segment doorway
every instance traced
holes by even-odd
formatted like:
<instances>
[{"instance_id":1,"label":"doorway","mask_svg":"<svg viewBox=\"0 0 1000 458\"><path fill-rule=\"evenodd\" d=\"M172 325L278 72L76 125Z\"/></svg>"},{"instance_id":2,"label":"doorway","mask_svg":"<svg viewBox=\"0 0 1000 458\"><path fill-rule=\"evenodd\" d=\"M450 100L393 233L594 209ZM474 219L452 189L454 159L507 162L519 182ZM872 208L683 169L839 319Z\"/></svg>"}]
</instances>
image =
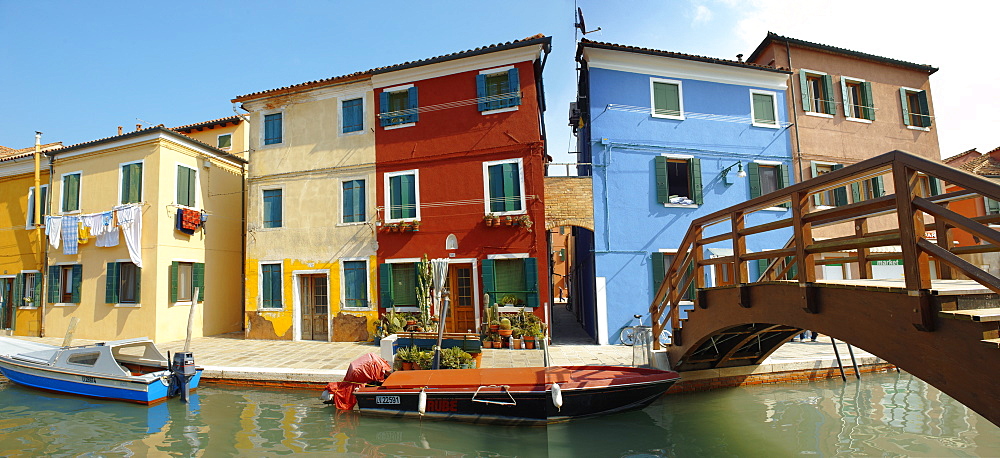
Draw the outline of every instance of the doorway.
<instances>
[{"instance_id":1,"label":"doorway","mask_svg":"<svg viewBox=\"0 0 1000 458\"><path fill-rule=\"evenodd\" d=\"M473 281L473 270L471 264L450 264L449 269L449 278L450 304L445 327L446 332L476 332L476 312Z\"/></svg>"},{"instance_id":2,"label":"doorway","mask_svg":"<svg viewBox=\"0 0 1000 458\"><path fill-rule=\"evenodd\" d=\"M329 321L329 303L327 274L310 274L308 275L299 275L299 290L301 325L301 340L329 341L328 325Z\"/></svg>"},{"instance_id":3,"label":"doorway","mask_svg":"<svg viewBox=\"0 0 1000 458\"><path fill-rule=\"evenodd\" d=\"M12 291L14 278L0 278L0 329L8 330L13 329L14 321L14 310L15 310Z\"/></svg>"}]
</instances>

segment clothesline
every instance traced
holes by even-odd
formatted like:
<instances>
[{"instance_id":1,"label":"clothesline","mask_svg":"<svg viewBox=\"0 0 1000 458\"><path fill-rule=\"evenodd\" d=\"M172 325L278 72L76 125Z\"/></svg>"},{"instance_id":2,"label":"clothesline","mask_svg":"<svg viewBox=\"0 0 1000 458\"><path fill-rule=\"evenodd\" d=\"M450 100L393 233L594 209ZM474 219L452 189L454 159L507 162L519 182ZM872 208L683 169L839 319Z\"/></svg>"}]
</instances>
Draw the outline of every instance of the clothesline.
<instances>
[{"instance_id":1,"label":"clothesline","mask_svg":"<svg viewBox=\"0 0 1000 458\"><path fill-rule=\"evenodd\" d=\"M64 255L77 255L79 243L88 243L91 236L96 238L95 247L110 247L117 246L119 242L119 228L124 235L130 258L137 267L142 268L141 249L141 238L142 208L149 204L136 203L115 206L110 210L96 213L61 215L57 216L47 215L45 219L45 232L51 245L57 249L62 241Z\"/></svg>"}]
</instances>

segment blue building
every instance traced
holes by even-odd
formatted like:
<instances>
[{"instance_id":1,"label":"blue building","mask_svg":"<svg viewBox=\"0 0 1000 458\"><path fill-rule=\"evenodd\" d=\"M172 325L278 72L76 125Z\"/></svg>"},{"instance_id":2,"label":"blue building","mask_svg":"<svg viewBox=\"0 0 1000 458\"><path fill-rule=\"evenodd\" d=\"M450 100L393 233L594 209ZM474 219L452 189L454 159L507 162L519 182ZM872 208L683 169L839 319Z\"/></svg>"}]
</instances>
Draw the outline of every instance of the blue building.
<instances>
[{"instance_id":1,"label":"blue building","mask_svg":"<svg viewBox=\"0 0 1000 458\"><path fill-rule=\"evenodd\" d=\"M789 185L793 175L786 92L790 71L743 62L583 40L578 46L577 58L580 66L576 129L580 150L581 174L592 174L594 205L594 231L576 230L577 259L586 260L576 267L579 279L574 295L583 310L583 326L601 343L618 343L621 328L635 324L633 314L645 314L644 324L649 324L649 305L692 220ZM754 252L783 247L791 233L747 238L747 248ZM791 217L789 208L775 207L748 215L748 226ZM706 268L706 285L717 286L734 283L730 265ZM705 257L732 255L731 242L708 246ZM750 263L750 276L759 274L760 263Z\"/></svg>"}]
</instances>

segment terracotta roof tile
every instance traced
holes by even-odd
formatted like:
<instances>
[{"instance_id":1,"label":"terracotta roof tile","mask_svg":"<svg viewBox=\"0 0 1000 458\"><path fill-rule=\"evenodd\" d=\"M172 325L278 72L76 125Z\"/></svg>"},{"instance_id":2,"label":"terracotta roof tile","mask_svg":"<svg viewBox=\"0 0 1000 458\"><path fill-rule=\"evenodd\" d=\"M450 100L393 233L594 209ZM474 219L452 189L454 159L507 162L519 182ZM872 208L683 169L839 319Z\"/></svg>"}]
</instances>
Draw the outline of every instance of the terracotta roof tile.
<instances>
[{"instance_id":1,"label":"terracotta roof tile","mask_svg":"<svg viewBox=\"0 0 1000 458\"><path fill-rule=\"evenodd\" d=\"M988 155L982 155L982 156L958 166L959 169L982 176L1000 176L1000 161Z\"/></svg>"},{"instance_id":2,"label":"terracotta roof tile","mask_svg":"<svg viewBox=\"0 0 1000 458\"><path fill-rule=\"evenodd\" d=\"M29 156L34 153L35 146L18 149L0 146L0 161L19 158L22 157ZM62 147L62 142L55 142L39 145L42 152Z\"/></svg>"},{"instance_id":3,"label":"terracotta roof tile","mask_svg":"<svg viewBox=\"0 0 1000 458\"><path fill-rule=\"evenodd\" d=\"M233 116L225 117L202 122L185 125L171 128L169 129L181 132L193 130L197 128L201 128L212 127L216 125L224 125L230 123L238 123L243 119L235 115Z\"/></svg>"},{"instance_id":4,"label":"terracotta roof tile","mask_svg":"<svg viewBox=\"0 0 1000 458\"><path fill-rule=\"evenodd\" d=\"M222 156L243 164L247 163L246 160L188 136L184 134L171 129L167 128L162 125L159 125L124 133L120 135L111 136L71 145L55 148L46 152L51 156L80 148L104 143L157 131L163 132L176 137L185 139L187 141L193 142L210 150L215 154Z\"/></svg>"},{"instance_id":5,"label":"terracotta roof tile","mask_svg":"<svg viewBox=\"0 0 1000 458\"><path fill-rule=\"evenodd\" d=\"M610 43L593 41L585 38L580 41L579 48L588 47L621 50L646 54L696 61L743 67L761 70L786 73L792 73L789 69L782 67L775 67L743 61L739 61L668 51Z\"/></svg>"},{"instance_id":6,"label":"terracotta roof tile","mask_svg":"<svg viewBox=\"0 0 1000 458\"><path fill-rule=\"evenodd\" d=\"M982 155L974 148L971 149L966 151L950 157L943 159L943 162L947 164L958 160L968 155L974 154L977 157Z\"/></svg>"},{"instance_id":7,"label":"terracotta roof tile","mask_svg":"<svg viewBox=\"0 0 1000 458\"><path fill-rule=\"evenodd\" d=\"M748 60L756 60L759 54L772 42L778 42L801 46L864 59L884 63L892 64L926 72L931 75L939 69L930 65L912 63L896 59L884 57L866 53L798 39L789 37L785 37L769 31L766 37L751 54Z\"/></svg>"}]
</instances>

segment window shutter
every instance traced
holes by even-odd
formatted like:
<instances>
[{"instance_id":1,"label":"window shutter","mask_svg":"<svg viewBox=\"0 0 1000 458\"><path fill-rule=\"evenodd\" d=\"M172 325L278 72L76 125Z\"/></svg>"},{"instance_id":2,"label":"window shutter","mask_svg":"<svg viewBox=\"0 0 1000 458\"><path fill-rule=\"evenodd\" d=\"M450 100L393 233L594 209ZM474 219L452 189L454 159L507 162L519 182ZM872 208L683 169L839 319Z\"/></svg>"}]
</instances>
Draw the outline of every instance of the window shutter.
<instances>
[{"instance_id":1,"label":"window shutter","mask_svg":"<svg viewBox=\"0 0 1000 458\"><path fill-rule=\"evenodd\" d=\"M784 164L779 164L777 170L779 175L778 179L778 183L779 189L786 188L790 185L790 175L788 166ZM781 207L790 208L790 203L783 203L778 205Z\"/></svg>"},{"instance_id":2,"label":"window shutter","mask_svg":"<svg viewBox=\"0 0 1000 458\"><path fill-rule=\"evenodd\" d=\"M822 75L822 82L824 90L824 113L835 115L836 113L836 107L833 87L832 76L830 75Z\"/></svg>"},{"instance_id":3,"label":"window shutter","mask_svg":"<svg viewBox=\"0 0 1000 458\"><path fill-rule=\"evenodd\" d=\"M142 268L135 268L135 277L134 291L135 303L137 304L141 303L141 276Z\"/></svg>"},{"instance_id":4,"label":"window shutter","mask_svg":"<svg viewBox=\"0 0 1000 458\"><path fill-rule=\"evenodd\" d=\"M663 281L665 273L664 258L664 253L660 252L651 252L651 258L653 282L653 294L655 295Z\"/></svg>"},{"instance_id":5,"label":"window shutter","mask_svg":"<svg viewBox=\"0 0 1000 458\"><path fill-rule=\"evenodd\" d=\"M365 180L356 180L356 185L354 189L354 202L353 204L354 208L355 222L362 222L366 221L365 198Z\"/></svg>"},{"instance_id":6,"label":"window shutter","mask_svg":"<svg viewBox=\"0 0 1000 458\"><path fill-rule=\"evenodd\" d=\"M73 265L71 270L72 276L72 287L71 302L79 304L81 301L82 270L82 265Z\"/></svg>"},{"instance_id":7,"label":"window shutter","mask_svg":"<svg viewBox=\"0 0 1000 458\"><path fill-rule=\"evenodd\" d=\"M861 82L862 104L864 105L862 108L863 118L874 121L875 119L874 101L872 93L872 87L870 82Z\"/></svg>"},{"instance_id":8,"label":"window shutter","mask_svg":"<svg viewBox=\"0 0 1000 458\"><path fill-rule=\"evenodd\" d=\"M504 201L504 211L517 211L521 210L520 205L520 195L518 169L517 163L504 163L502 166L503 173Z\"/></svg>"},{"instance_id":9,"label":"window shutter","mask_svg":"<svg viewBox=\"0 0 1000 458\"><path fill-rule=\"evenodd\" d=\"M929 109L929 105L926 91L919 91L917 95L919 106L920 113L921 127L931 127L931 119Z\"/></svg>"},{"instance_id":10,"label":"window shutter","mask_svg":"<svg viewBox=\"0 0 1000 458\"><path fill-rule=\"evenodd\" d=\"M811 178L818 178L818 173L817 166L815 162L810 163L811 174ZM822 200L820 194L814 194L813 199L814 205L818 206L822 204Z\"/></svg>"},{"instance_id":11,"label":"window shutter","mask_svg":"<svg viewBox=\"0 0 1000 458\"><path fill-rule=\"evenodd\" d=\"M845 117L856 117L852 115L850 105L851 105L849 91L848 83L845 79L841 78L842 106L843 112ZM861 117L861 113L857 113L856 116ZM862 101L858 101L859 105Z\"/></svg>"},{"instance_id":12,"label":"window shutter","mask_svg":"<svg viewBox=\"0 0 1000 458\"><path fill-rule=\"evenodd\" d=\"M526 291L528 291L526 298L526 305L529 307L539 307L539 296L538 291L539 287L538 282L538 264L536 258L529 257L523 259L524 278Z\"/></svg>"},{"instance_id":13,"label":"window shutter","mask_svg":"<svg viewBox=\"0 0 1000 458\"><path fill-rule=\"evenodd\" d=\"M688 159L691 192L693 193L692 199L698 206L703 204L702 177L701 172L700 159L696 158Z\"/></svg>"},{"instance_id":14,"label":"window shutter","mask_svg":"<svg viewBox=\"0 0 1000 458\"><path fill-rule=\"evenodd\" d=\"M193 282L193 286L199 288L199 293L197 299L198 302L204 301L205 291L205 263L194 263L192 267Z\"/></svg>"},{"instance_id":15,"label":"window shutter","mask_svg":"<svg viewBox=\"0 0 1000 458\"><path fill-rule=\"evenodd\" d=\"M117 263L112 262L107 264L106 285L106 303L118 303L119 298L118 291L118 287L119 267Z\"/></svg>"},{"instance_id":16,"label":"window shutter","mask_svg":"<svg viewBox=\"0 0 1000 458\"><path fill-rule=\"evenodd\" d=\"M933 177L929 177L930 195L934 196L942 194L942 182L940 179Z\"/></svg>"},{"instance_id":17,"label":"window shutter","mask_svg":"<svg viewBox=\"0 0 1000 458\"><path fill-rule=\"evenodd\" d=\"M129 195L130 199L129 202L141 202L142 176L142 169L141 164L131 164L129 167L130 182L129 180Z\"/></svg>"},{"instance_id":18,"label":"window shutter","mask_svg":"<svg viewBox=\"0 0 1000 458\"><path fill-rule=\"evenodd\" d=\"M759 168L758 164L751 162L748 165L747 169L750 187L751 198L761 197L761 186L758 167Z\"/></svg>"},{"instance_id":19,"label":"window shutter","mask_svg":"<svg viewBox=\"0 0 1000 458\"><path fill-rule=\"evenodd\" d=\"M413 86L408 89L408 111L408 115L404 117L406 122L417 122L419 118L418 108L419 110L417 86Z\"/></svg>"},{"instance_id":20,"label":"window shutter","mask_svg":"<svg viewBox=\"0 0 1000 458\"><path fill-rule=\"evenodd\" d=\"M35 196L35 192L34 187L29 188L28 197L26 219L26 225L33 225L35 212L34 213Z\"/></svg>"},{"instance_id":21,"label":"window shutter","mask_svg":"<svg viewBox=\"0 0 1000 458\"><path fill-rule=\"evenodd\" d=\"M48 303L58 303L60 300L60 278L59 280L60 270L59 266L49 266L48 271Z\"/></svg>"},{"instance_id":22,"label":"window shutter","mask_svg":"<svg viewBox=\"0 0 1000 458\"><path fill-rule=\"evenodd\" d=\"M354 181L345 181L342 185L342 210L343 218L342 222L346 223L357 222L354 217L355 213L355 201L356 199L354 195L356 192L353 185Z\"/></svg>"},{"instance_id":23,"label":"window shutter","mask_svg":"<svg viewBox=\"0 0 1000 458\"><path fill-rule=\"evenodd\" d=\"M855 182L850 184L851 191L853 202L861 202L862 200L860 187L860 183Z\"/></svg>"},{"instance_id":24,"label":"window shutter","mask_svg":"<svg viewBox=\"0 0 1000 458\"><path fill-rule=\"evenodd\" d=\"M169 303L173 303L177 302L178 294L178 278L179 262L175 261L170 263L169 272Z\"/></svg>"},{"instance_id":25,"label":"window shutter","mask_svg":"<svg viewBox=\"0 0 1000 458\"><path fill-rule=\"evenodd\" d=\"M884 189L884 177L881 176L871 179L874 197L881 197L885 194Z\"/></svg>"},{"instance_id":26,"label":"window shutter","mask_svg":"<svg viewBox=\"0 0 1000 458\"><path fill-rule=\"evenodd\" d=\"M399 175L401 186L401 197L400 201L401 211L401 218L416 218L415 194L414 175Z\"/></svg>"},{"instance_id":27,"label":"window shutter","mask_svg":"<svg viewBox=\"0 0 1000 458\"><path fill-rule=\"evenodd\" d=\"M506 107L517 106L521 104L521 99L518 68L512 68L507 72L508 78L508 91L511 95L506 100Z\"/></svg>"},{"instance_id":28,"label":"window shutter","mask_svg":"<svg viewBox=\"0 0 1000 458\"><path fill-rule=\"evenodd\" d=\"M487 98L486 85L486 74L480 74L476 76L477 102L478 111L486 111L487 109L486 96Z\"/></svg>"},{"instance_id":29,"label":"window shutter","mask_svg":"<svg viewBox=\"0 0 1000 458\"><path fill-rule=\"evenodd\" d=\"M763 275L768 266L770 262L770 259L758 259L757 261L756 259L758 278L759 278Z\"/></svg>"},{"instance_id":30,"label":"window shutter","mask_svg":"<svg viewBox=\"0 0 1000 458\"><path fill-rule=\"evenodd\" d=\"M32 294L32 306L36 307L40 307L43 299L42 292L43 288L42 283L43 278L41 274L37 273L38 274L34 274L34 282Z\"/></svg>"},{"instance_id":31,"label":"window shutter","mask_svg":"<svg viewBox=\"0 0 1000 458\"><path fill-rule=\"evenodd\" d=\"M833 190L834 194L835 206L847 205L847 187L840 187ZM842 169L844 166L841 164L835 164L831 166L831 170L834 171Z\"/></svg>"},{"instance_id":32,"label":"window shutter","mask_svg":"<svg viewBox=\"0 0 1000 458\"><path fill-rule=\"evenodd\" d=\"M908 105L906 90L904 88L900 88L899 91L901 102L902 113L903 121L906 126L911 126L910 117L910 108Z\"/></svg>"},{"instance_id":33,"label":"window shutter","mask_svg":"<svg viewBox=\"0 0 1000 458\"><path fill-rule=\"evenodd\" d=\"M272 297L272 290L271 265L260 265L261 273L260 272L261 289L261 307L272 307L273 305L271 301Z\"/></svg>"},{"instance_id":34,"label":"window shutter","mask_svg":"<svg viewBox=\"0 0 1000 458\"><path fill-rule=\"evenodd\" d=\"M482 262L482 277L484 289L484 292L490 295L491 299L486 305L497 303L499 299L496 295L495 290L496 290L494 268L494 259L484 259Z\"/></svg>"},{"instance_id":35,"label":"window shutter","mask_svg":"<svg viewBox=\"0 0 1000 458\"><path fill-rule=\"evenodd\" d=\"M802 105L803 111L813 111L809 94L807 76L805 72L800 71L799 74L800 89L802 98Z\"/></svg>"},{"instance_id":36,"label":"window shutter","mask_svg":"<svg viewBox=\"0 0 1000 458\"><path fill-rule=\"evenodd\" d=\"M16 273L12 293L12 306L17 307L25 305L24 296L24 273ZM36 276L35 284L40 286L40 276ZM37 297L32 297L36 301L31 305L38 306Z\"/></svg>"},{"instance_id":37,"label":"window shutter","mask_svg":"<svg viewBox=\"0 0 1000 458\"><path fill-rule=\"evenodd\" d=\"M392 265L388 263L379 264L380 279L380 299L382 303L381 306L384 308L388 308L393 307L392 300L393 294L392 287L393 283L392 278Z\"/></svg>"},{"instance_id":38,"label":"window shutter","mask_svg":"<svg viewBox=\"0 0 1000 458\"><path fill-rule=\"evenodd\" d=\"M1000 214L1000 202L997 201L990 198L984 198L986 203L987 214L991 215L996 214Z\"/></svg>"},{"instance_id":39,"label":"window shutter","mask_svg":"<svg viewBox=\"0 0 1000 458\"><path fill-rule=\"evenodd\" d=\"M669 193L667 169L667 158L663 156L655 156L654 161L655 181L657 202L662 204L669 203Z\"/></svg>"},{"instance_id":40,"label":"window shutter","mask_svg":"<svg viewBox=\"0 0 1000 458\"><path fill-rule=\"evenodd\" d=\"M63 211L72 211L79 210L79 181L80 175L74 174L66 175L63 180Z\"/></svg>"},{"instance_id":41,"label":"window shutter","mask_svg":"<svg viewBox=\"0 0 1000 458\"><path fill-rule=\"evenodd\" d=\"M185 167L181 166L177 166L177 203L180 205L188 205L189 194L188 189L190 178Z\"/></svg>"},{"instance_id":42,"label":"window shutter","mask_svg":"<svg viewBox=\"0 0 1000 458\"><path fill-rule=\"evenodd\" d=\"M388 102L389 93L384 91L380 93L380 105L379 109L380 119L380 125L384 127L389 125L389 117L384 115L389 112L389 100Z\"/></svg>"}]
</instances>

